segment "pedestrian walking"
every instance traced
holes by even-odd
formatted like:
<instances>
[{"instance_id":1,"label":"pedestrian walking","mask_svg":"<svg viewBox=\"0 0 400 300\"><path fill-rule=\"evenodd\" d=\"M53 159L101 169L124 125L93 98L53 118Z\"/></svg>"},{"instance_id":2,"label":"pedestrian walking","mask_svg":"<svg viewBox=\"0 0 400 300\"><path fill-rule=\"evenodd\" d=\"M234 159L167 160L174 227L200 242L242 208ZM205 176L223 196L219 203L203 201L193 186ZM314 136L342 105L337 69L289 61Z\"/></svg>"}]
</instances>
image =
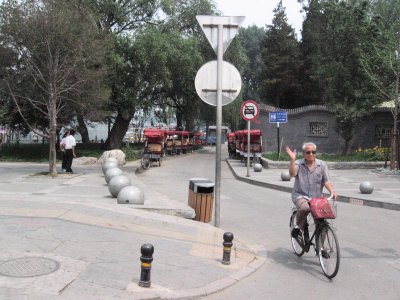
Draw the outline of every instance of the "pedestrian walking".
<instances>
[{"instance_id":1,"label":"pedestrian walking","mask_svg":"<svg viewBox=\"0 0 400 300\"><path fill-rule=\"evenodd\" d=\"M75 149L76 143L76 141L74 137L75 131L73 129L69 131L69 135L67 136L66 137L64 143L66 160L65 162L66 172L69 173L73 173L72 168L72 162L74 157L76 157Z\"/></svg>"},{"instance_id":2,"label":"pedestrian walking","mask_svg":"<svg viewBox=\"0 0 400 300\"><path fill-rule=\"evenodd\" d=\"M69 131L65 131L64 135L63 136L61 141L60 142L60 149L62 153L62 172L66 172L66 157L67 157L65 153L65 140L68 135L69 135Z\"/></svg>"}]
</instances>

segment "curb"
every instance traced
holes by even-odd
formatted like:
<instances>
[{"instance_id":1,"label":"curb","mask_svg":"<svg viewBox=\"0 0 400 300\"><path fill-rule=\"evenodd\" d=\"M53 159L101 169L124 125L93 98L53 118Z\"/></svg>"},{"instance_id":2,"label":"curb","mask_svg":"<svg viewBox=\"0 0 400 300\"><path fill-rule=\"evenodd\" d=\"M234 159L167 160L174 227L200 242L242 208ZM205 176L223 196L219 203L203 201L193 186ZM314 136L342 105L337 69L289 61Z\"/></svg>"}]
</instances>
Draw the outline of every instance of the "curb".
<instances>
[{"instance_id":1,"label":"curb","mask_svg":"<svg viewBox=\"0 0 400 300\"><path fill-rule=\"evenodd\" d=\"M371 207L391 210L400 211L400 204L393 203L389 202L384 202L364 199L351 197L340 195L338 195L338 199L336 201L355 205ZM251 184L280 191L285 192L292 193L292 188L290 188L274 184L259 181L245 177L239 176L235 171L231 164L230 165L229 159L225 159L232 173L237 180L245 182Z\"/></svg>"},{"instance_id":2,"label":"curb","mask_svg":"<svg viewBox=\"0 0 400 300\"><path fill-rule=\"evenodd\" d=\"M141 300L166 299L164 300L171 299L181 300L196 299L199 297L205 297L212 294L219 292L235 284L241 280L249 276L260 268L266 262L266 258L257 256L254 256L254 259L246 266L240 270L226 277L209 283L201 287L179 290L164 290L146 292L146 291L132 293L131 295L135 297L135 299Z\"/></svg>"}]
</instances>

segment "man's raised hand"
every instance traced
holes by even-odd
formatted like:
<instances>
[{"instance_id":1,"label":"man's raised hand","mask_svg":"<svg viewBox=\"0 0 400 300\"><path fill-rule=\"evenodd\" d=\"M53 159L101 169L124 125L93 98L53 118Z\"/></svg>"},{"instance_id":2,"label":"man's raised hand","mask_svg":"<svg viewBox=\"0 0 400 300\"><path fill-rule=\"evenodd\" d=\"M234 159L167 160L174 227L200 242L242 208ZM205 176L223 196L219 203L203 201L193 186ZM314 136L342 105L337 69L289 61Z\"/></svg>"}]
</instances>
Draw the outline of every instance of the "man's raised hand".
<instances>
[{"instance_id":1,"label":"man's raised hand","mask_svg":"<svg viewBox=\"0 0 400 300\"><path fill-rule=\"evenodd\" d=\"M286 146L286 152L292 161L295 161L296 160L296 156L297 154L295 148L293 151L288 147L290 146Z\"/></svg>"}]
</instances>

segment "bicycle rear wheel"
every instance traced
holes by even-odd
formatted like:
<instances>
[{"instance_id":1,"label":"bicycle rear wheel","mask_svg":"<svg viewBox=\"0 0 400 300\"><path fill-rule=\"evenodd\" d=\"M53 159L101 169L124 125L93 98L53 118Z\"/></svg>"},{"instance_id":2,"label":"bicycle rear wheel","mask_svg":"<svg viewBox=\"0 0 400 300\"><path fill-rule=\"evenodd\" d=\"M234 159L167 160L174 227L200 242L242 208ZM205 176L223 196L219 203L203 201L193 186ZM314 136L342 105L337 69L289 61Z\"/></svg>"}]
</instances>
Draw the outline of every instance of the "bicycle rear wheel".
<instances>
[{"instance_id":1,"label":"bicycle rear wheel","mask_svg":"<svg viewBox=\"0 0 400 300\"><path fill-rule=\"evenodd\" d=\"M305 251L304 250L302 246L298 243L303 241L298 241L298 238L294 238L291 234L294 227L296 223L296 212L297 211L293 212L291 217L290 220L290 232L289 232L291 240L292 247L294 251L295 254L300 257L301 256L303 255Z\"/></svg>"},{"instance_id":2,"label":"bicycle rear wheel","mask_svg":"<svg viewBox=\"0 0 400 300\"><path fill-rule=\"evenodd\" d=\"M330 225L326 223L326 224L321 227L316 238L317 248L319 258L321 267L323 272L326 277L330 279L335 277L339 269L340 261L340 250L338 240L336 235Z\"/></svg>"}]
</instances>

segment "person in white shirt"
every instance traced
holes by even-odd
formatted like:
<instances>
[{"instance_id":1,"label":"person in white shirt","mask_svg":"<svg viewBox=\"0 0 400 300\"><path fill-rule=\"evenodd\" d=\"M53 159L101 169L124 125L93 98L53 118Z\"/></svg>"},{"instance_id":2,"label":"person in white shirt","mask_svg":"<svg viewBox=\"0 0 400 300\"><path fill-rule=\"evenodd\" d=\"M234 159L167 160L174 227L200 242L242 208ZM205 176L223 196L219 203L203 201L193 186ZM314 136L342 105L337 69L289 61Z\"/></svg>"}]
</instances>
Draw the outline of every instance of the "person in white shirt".
<instances>
[{"instance_id":1,"label":"person in white shirt","mask_svg":"<svg viewBox=\"0 0 400 300\"><path fill-rule=\"evenodd\" d=\"M74 137L75 132L74 130L70 130L69 135L65 138L64 142L64 146L66 159L65 164L67 174L68 173L73 173L72 169L71 169L73 158L76 157L75 151L76 141Z\"/></svg>"},{"instance_id":2,"label":"person in white shirt","mask_svg":"<svg viewBox=\"0 0 400 300\"><path fill-rule=\"evenodd\" d=\"M60 149L62 152L62 172L66 172L66 163L65 146L65 138L69 135L69 131L66 131L63 136L61 141L60 142Z\"/></svg>"}]
</instances>

